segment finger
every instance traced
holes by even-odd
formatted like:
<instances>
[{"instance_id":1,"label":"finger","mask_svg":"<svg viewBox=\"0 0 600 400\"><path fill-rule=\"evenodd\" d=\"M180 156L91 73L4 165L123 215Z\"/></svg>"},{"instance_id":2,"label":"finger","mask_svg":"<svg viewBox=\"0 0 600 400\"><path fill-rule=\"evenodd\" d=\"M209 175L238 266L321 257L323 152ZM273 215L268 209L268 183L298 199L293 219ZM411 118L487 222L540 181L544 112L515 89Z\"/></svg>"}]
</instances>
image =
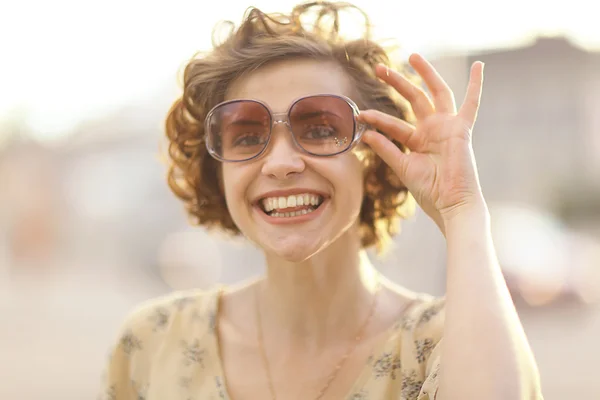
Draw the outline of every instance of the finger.
<instances>
[{"instance_id":1,"label":"finger","mask_svg":"<svg viewBox=\"0 0 600 400\"><path fill-rule=\"evenodd\" d=\"M408 154L404 153L391 141L380 133L369 130L363 135L363 141L369 145L373 150L377 154L383 159L385 163L389 165L401 181L405 183L406 168L408 163Z\"/></svg>"},{"instance_id":2,"label":"finger","mask_svg":"<svg viewBox=\"0 0 600 400\"><path fill-rule=\"evenodd\" d=\"M409 59L410 64L423 79L432 96L432 98L436 111L447 113L455 113L456 109L455 100L452 92L448 85L437 71L425 58L418 54L412 54Z\"/></svg>"},{"instance_id":3,"label":"finger","mask_svg":"<svg viewBox=\"0 0 600 400\"><path fill-rule=\"evenodd\" d=\"M431 101L423 90L398 72L382 64L377 66L376 71L378 77L391 86L410 103L417 119L424 119L430 115L435 111L434 107Z\"/></svg>"},{"instance_id":4,"label":"finger","mask_svg":"<svg viewBox=\"0 0 600 400\"><path fill-rule=\"evenodd\" d=\"M401 143L412 149L415 143L414 137L415 127L411 124L401 119L382 112L377 110L366 110L360 112L359 119L374 128L390 136Z\"/></svg>"},{"instance_id":5,"label":"finger","mask_svg":"<svg viewBox=\"0 0 600 400\"><path fill-rule=\"evenodd\" d=\"M468 85L464 101L459 111L459 116L460 116L469 123L470 127L474 125L478 112L480 104L483 81L483 70L484 64L479 61L473 64L471 68L469 84Z\"/></svg>"}]
</instances>

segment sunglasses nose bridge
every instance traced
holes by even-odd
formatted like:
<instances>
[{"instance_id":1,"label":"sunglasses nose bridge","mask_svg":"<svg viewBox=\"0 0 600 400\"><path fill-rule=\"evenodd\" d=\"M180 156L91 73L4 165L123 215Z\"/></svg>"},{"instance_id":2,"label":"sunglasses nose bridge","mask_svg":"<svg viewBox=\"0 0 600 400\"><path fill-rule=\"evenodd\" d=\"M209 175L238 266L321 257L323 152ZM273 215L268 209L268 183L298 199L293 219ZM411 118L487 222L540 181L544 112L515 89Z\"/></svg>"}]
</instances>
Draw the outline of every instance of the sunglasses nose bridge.
<instances>
[{"instance_id":1,"label":"sunglasses nose bridge","mask_svg":"<svg viewBox=\"0 0 600 400\"><path fill-rule=\"evenodd\" d=\"M285 113L279 113L277 114L273 114L272 117L272 124L274 128L277 124L282 124L286 125L289 129L290 127L288 115Z\"/></svg>"},{"instance_id":2,"label":"sunglasses nose bridge","mask_svg":"<svg viewBox=\"0 0 600 400\"><path fill-rule=\"evenodd\" d=\"M271 134L273 134L273 132L276 126L280 124L284 125L286 127L289 134L293 135L291 128L291 123L290 125L288 114L286 113L278 113L272 115L272 125Z\"/></svg>"}]
</instances>

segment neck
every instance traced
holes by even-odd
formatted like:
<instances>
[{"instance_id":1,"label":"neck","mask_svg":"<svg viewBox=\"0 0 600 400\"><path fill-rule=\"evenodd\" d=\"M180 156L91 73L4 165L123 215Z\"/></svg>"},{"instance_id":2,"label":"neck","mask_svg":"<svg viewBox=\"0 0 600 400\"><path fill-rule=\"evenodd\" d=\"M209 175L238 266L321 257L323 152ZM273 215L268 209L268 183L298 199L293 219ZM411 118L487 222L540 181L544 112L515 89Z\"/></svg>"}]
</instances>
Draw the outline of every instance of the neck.
<instances>
[{"instance_id":1,"label":"neck","mask_svg":"<svg viewBox=\"0 0 600 400\"><path fill-rule=\"evenodd\" d=\"M307 260L300 263L290 263L267 256L267 279L257 287L257 298L263 326L267 332L275 328L296 345L310 347L317 349L340 339L353 338L371 311L377 284L377 273L364 251L360 249L360 239L351 237L342 237L323 251Z\"/></svg>"}]
</instances>

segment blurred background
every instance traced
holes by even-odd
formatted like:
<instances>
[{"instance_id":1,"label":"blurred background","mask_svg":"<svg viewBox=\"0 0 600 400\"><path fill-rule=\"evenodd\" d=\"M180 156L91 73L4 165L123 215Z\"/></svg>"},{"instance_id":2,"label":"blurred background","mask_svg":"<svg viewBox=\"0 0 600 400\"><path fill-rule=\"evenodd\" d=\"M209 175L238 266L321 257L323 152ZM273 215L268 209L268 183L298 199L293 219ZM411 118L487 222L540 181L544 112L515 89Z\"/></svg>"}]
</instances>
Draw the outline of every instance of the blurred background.
<instances>
[{"instance_id":1,"label":"blurred background","mask_svg":"<svg viewBox=\"0 0 600 400\"><path fill-rule=\"evenodd\" d=\"M168 192L162 160L163 122L168 108L180 92L176 74L196 51L209 49L212 27L220 20L240 21L246 6L255 5L267 11L289 11L295 2L284 0L210 2L183 0L156 2L125 0L81 1L0 1L0 330L0 399L94 399L107 352L125 315L140 301L178 289L239 281L262 272L262 254L241 240L231 241L188 226L182 205ZM474 143L483 188L490 204L498 254L540 367L546 399L600 399L597 363L600 358L600 104L600 26L588 0L572 0L567 4L528 0L485 2L475 0L392 2L356 0L371 17L378 38L398 41L403 58L415 50L429 56L462 100L471 62L477 59L486 62L484 93ZM373 259L385 274L410 289L443 295L445 278L445 253L443 237L421 212L405 223L392 252L385 259Z\"/></svg>"}]
</instances>

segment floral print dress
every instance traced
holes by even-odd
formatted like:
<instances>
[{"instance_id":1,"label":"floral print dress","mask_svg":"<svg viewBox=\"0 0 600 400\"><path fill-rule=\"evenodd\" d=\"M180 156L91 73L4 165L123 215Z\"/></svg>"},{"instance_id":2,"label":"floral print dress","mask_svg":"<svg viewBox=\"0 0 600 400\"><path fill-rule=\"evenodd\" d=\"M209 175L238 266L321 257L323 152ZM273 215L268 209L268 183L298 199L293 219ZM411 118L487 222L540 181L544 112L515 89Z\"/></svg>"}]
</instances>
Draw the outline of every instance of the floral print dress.
<instances>
[{"instance_id":1,"label":"floral print dress","mask_svg":"<svg viewBox=\"0 0 600 400\"><path fill-rule=\"evenodd\" d=\"M217 286L212 290L179 292L144 304L131 314L126 320L117 343L111 351L107 367L105 371L99 400L213 400L222 399L229 400L220 361L215 325L221 287ZM393 327L387 340L375 349L345 400L433 400L438 386L439 358L439 347L443 325L443 300L420 294Z\"/></svg>"}]
</instances>

